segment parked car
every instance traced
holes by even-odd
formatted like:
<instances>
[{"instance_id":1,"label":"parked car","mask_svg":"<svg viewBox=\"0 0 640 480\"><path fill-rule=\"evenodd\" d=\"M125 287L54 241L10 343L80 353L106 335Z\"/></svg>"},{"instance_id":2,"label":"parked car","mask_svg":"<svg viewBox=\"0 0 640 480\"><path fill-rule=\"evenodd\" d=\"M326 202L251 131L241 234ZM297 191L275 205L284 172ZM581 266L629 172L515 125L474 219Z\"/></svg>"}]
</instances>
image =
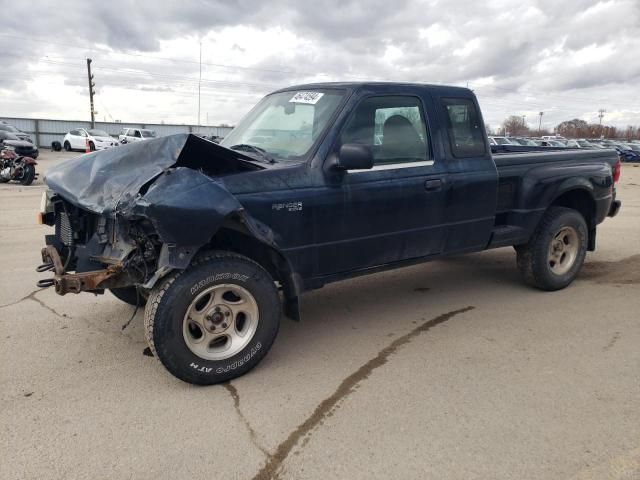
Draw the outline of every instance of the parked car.
<instances>
[{"instance_id":1,"label":"parked car","mask_svg":"<svg viewBox=\"0 0 640 480\"><path fill-rule=\"evenodd\" d=\"M21 139L12 133L4 130L0 130L0 143L12 147L17 155L23 157L30 157L36 160L39 155L38 147L30 142Z\"/></svg>"},{"instance_id":2,"label":"parked car","mask_svg":"<svg viewBox=\"0 0 640 480\"><path fill-rule=\"evenodd\" d=\"M597 148L587 140L568 140L566 146L570 148L579 148L592 149Z\"/></svg>"},{"instance_id":3,"label":"parked car","mask_svg":"<svg viewBox=\"0 0 640 480\"><path fill-rule=\"evenodd\" d=\"M491 155L476 95L467 88L389 83L328 83L286 88L266 96L219 145L191 134L174 135L74 159L48 168L41 212L44 224L57 227L54 235L46 235L40 271L54 270L54 277L42 280L40 286L54 285L57 294L110 291L123 301L137 306L146 302L144 326L146 339L155 357L176 377L196 385L226 382L249 371L265 357L278 332L282 306L287 316L298 319L302 293L346 278L432 260L447 255L515 245L518 267L526 283L549 292L567 287L578 276L587 252L595 249L597 225L620 210L615 187L621 173L619 156L611 150L572 150ZM271 139L257 146L250 143L257 131L269 132ZM375 132L382 132L381 145L374 144Z\"/></svg>"},{"instance_id":4,"label":"parked car","mask_svg":"<svg viewBox=\"0 0 640 480\"><path fill-rule=\"evenodd\" d=\"M512 143L509 139L508 137L496 136L490 136L489 139L490 144L495 145L512 145Z\"/></svg>"},{"instance_id":5,"label":"parked car","mask_svg":"<svg viewBox=\"0 0 640 480\"><path fill-rule=\"evenodd\" d=\"M88 142L89 148L91 151L102 150L113 147L118 145L118 142L105 131L97 129L89 129L79 128L70 131L65 136L63 140L63 147L66 151L79 150L85 150Z\"/></svg>"},{"instance_id":6,"label":"parked car","mask_svg":"<svg viewBox=\"0 0 640 480\"><path fill-rule=\"evenodd\" d=\"M620 148L619 152L621 156L625 162L636 162L640 161L640 152L628 144L620 144Z\"/></svg>"},{"instance_id":7,"label":"parked car","mask_svg":"<svg viewBox=\"0 0 640 480\"><path fill-rule=\"evenodd\" d=\"M121 132L119 136L119 142L122 144L132 143L138 141L149 140L158 136L154 130L135 128L124 128Z\"/></svg>"},{"instance_id":8,"label":"parked car","mask_svg":"<svg viewBox=\"0 0 640 480\"><path fill-rule=\"evenodd\" d=\"M544 140L552 140L559 141L565 143L567 142L567 139L564 137L560 135L551 135L549 136L542 136L541 139Z\"/></svg>"},{"instance_id":9,"label":"parked car","mask_svg":"<svg viewBox=\"0 0 640 480\"><path fill-rule=\"evenodd\" d=\"M5 131L11 133L20 139L28 142L33 143L31 138L28 133L23 132L12 125L5 123L0 124L0 131Z\"/></svg>"}]
</instances>

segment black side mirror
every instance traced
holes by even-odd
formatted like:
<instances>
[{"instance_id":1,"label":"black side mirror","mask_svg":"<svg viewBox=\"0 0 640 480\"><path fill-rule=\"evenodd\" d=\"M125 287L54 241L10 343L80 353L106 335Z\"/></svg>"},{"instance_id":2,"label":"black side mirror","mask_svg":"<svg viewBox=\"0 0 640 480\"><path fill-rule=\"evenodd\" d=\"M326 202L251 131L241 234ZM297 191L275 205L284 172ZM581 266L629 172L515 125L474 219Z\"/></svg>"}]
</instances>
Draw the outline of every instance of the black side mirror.
<instances>
[{"instance_id":1,"label":"black side mirror","mask_svg":"<svg viewBox=\"0 0 640 480\"><path fill-rule=\"evenodd\" d=\"M355 144L343 144L340 149L333 167L339 170L361 170L370 169L373 167L374 163L373 151L369 145Z\"/></svg>"}]
</instances>

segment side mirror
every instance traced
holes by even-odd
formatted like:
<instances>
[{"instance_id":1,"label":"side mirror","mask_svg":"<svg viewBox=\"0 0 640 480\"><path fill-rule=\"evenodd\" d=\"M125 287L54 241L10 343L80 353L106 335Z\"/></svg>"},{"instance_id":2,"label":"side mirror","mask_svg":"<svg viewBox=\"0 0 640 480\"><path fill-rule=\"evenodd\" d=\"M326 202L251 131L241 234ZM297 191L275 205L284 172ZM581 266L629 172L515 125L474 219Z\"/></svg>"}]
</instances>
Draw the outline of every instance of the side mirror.
<instances>
[{"instance_id":1,"label":"side mirror","mask_svg":"<svg viewBox=\"0 0 640 480\"><path fill-rule=\"evenodd\" d=\"M343 144L340 149L334 164L334 168L341 170L360 170L371 169L374 164L373 152L370 146L359 144Z\"/></svg>"}]
</instances>

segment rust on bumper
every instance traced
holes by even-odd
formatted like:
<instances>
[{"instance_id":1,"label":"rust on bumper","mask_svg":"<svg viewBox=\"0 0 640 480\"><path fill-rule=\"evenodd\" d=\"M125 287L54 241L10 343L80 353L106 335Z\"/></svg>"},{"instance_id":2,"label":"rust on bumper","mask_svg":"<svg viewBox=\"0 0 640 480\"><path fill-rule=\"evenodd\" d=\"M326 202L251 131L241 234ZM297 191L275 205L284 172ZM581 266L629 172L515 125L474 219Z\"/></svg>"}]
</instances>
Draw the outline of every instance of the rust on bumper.
<instances>
[{"instance_id":1,"label":"rust on bumper","mask_svg":"<svg viewBox=\"0 0 640 480\"><path fill-rule=\"evenodd\" d=\"M52 283L55 287L56 294L63 295L67 293L79 293L83 291L93 291L108 288L104 283L119 274L124 270L121 264L110 265L107 269L78 273L65 273L63 263L57 250L51 245L42 249L42 259L45 265L50 265L49 269L53 269L55 273Z\"/></svg>"}]
</instances>

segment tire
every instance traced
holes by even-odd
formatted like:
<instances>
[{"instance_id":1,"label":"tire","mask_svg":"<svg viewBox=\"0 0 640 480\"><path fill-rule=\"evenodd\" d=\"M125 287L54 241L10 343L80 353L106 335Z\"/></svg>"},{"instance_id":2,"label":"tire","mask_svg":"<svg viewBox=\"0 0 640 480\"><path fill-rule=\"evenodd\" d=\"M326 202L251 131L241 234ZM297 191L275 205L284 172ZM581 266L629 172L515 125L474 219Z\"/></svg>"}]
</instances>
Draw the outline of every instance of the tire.
<instances>
[{"instance_id":1,"label":"tire","mask_svg":"<svg viewBox=\"0 0 640 480\"><path fill-rule=\"evenodd\" d=\"M72 149L70 143L67 141L65 141L64 144L64 149L66 152L70 152Z\"/></svg>"},{"instance_id":2,"label":"tire","mask_svg":"<svg viewBox=\"0 0 640 480\"><path fill-rule=\"evenodd\" d=\"M111 293L117 298L122 301L128 304L135 306L143 307L146 305L147 299L143 293L138 291L137 287L124 287L120 288L116 288L110 289Z\"/></svg>"},{"instance_id":3,"label":"tire","mask_svg":"<svg viewBox=\"0 0 640 480\"><path fill-rule=\"evenodd\" d=\"M54 151L58 152L62 150L62 147L59 141L53 141L51 145L51 149Z\"/></svg>"},{"instance_id":4,"label":"tire","mask_svg":"<svg viewBox=\"0 0 640 480\"><path fill-rule=\"evenodd\" d=\"M36 171L34 165L30 164L28 165L24 165L23 169L23 173L19 180L22 185L27 186L32 184L35 178Z\"/></svg>"},{"instance_id":5,"label":"tire","mask_svg":"<svg viewBox=\"0 0 640 480\"><path fill-rule=\"evenodd\" d=\"M93 142L89 142L89 148L91 152L95 151L96 150L95 145Z\"/></svg>"},{"instance_id":6,"label":"tire","mask_svg":"<svg viewBox=\"0 0 640 480\"><path fill-rule=\"evenodd\" d=\"M586 254L588 242L588 231L586 221L580 213L572 209L561 207L551 207L545 213L528 243L517 247L517 265L525 282L539 289L547 291L555 291L565 288L575 279L583 264Z\"/></svg>"},{"instance_id":7,"label":"tire","mask_svg":"<svg viewBox=\"0 0 640 480\"><path fill-rule=\"evenodd\" d=\"M228 252L212 252L197 258L187 270L171 274L151 291L145 311L145 336L151 350L169 372L176 377L191 384L208 385L224 382L243 375L253 368L266 356L278 332L281 313L281 302L273 279L263 267L246 257Z\"/></svg>"}]
</instances>

